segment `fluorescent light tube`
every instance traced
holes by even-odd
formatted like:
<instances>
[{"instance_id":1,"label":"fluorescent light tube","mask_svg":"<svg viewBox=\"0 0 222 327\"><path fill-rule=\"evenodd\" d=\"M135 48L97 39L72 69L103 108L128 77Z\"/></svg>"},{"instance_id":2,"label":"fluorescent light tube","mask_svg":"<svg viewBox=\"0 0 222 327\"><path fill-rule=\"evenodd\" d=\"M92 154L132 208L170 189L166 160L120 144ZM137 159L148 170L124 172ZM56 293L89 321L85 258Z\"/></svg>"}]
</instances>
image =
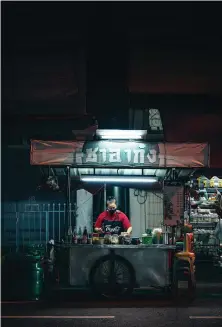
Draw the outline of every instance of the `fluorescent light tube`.
<instances>
[{"instance_id":1,"label":"fluorescent light tube","mask_svg":"<svg viewBox=\"0 0 222 327\"><path fill-rule=\"evenodd\" d=\"M146 130L106 130L105 129L103 130L101 129L96 131L96 135L100 137L102 139L142 139L146 136L147 132Z\"/></svg>"},{"instance_id":2,"label":"fluorescent light tube","mask_svg":"<svg viewBox=\"0 0 222 327\"><path fill-rule=\"evenodd\" d=\"M111 183L117 182L126 183L143 183L141 184L149 183L153 183L157 182L157 180L156 178L148 177L140 176L142 177L136 177L118 176L91 176L87 175L89 176L81 176L81 180L84 182L90 182Z\"/></svg>"}]
</instances>

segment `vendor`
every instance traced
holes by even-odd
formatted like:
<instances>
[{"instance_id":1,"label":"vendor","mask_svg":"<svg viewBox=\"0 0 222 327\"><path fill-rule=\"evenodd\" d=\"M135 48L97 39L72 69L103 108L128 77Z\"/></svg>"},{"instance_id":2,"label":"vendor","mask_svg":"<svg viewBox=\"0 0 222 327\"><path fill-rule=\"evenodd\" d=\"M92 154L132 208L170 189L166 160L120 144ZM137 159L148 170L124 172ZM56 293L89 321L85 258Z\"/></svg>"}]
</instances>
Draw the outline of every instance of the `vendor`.
<instances>
[{"instance_id":1,"label":"vendor","mask_svg":"<svg viewBox=\"0 0 222 327\"><path fill-rule=\"evenodd\" d=\"M99 215L95 224L95 231L98 232L102 232L107 233L116 234L120 235L122 232L126 232L129 236L130 235L132 231L132 227L127 216L122 212L119 210L117 210L117 205L115 197L111 196L107 199L107 210L106 210Z\"/></svg>"}]
</instances>

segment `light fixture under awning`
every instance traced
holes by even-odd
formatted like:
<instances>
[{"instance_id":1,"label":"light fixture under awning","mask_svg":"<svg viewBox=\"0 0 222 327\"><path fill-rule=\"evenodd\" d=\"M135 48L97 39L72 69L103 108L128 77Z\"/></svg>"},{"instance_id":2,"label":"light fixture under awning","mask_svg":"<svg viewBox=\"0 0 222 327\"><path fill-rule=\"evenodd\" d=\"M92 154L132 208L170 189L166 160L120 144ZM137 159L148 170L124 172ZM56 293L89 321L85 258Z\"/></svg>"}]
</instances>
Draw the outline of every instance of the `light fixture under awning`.
<instances>
[{"instance_id":1,"label":"light fixture under awning","mask_svg":"<svg viewBox=\"0 0 222 327\"><path fill-rule=\"evenodd\" d=\"M158 182L158 180L157 178L149 177L138 177L134 176L130 177L126 176L91 176L87 175L89 176L81 176L81 181L85 182L108 183L112 183L116 182L123 183L139 183L143 184L150 183L154 183Z\"/></svg>"},{"instance_id":2,"label":"light fixture under awning","mask_svg":"<svg viewBox=\"0 0 222 327\"><path fill-rule=\"evenodd\" d=\"M127 130L107 129L98 129L97 131L96 129L96 134L100 139L104 139L109 140L107 139L125 140L123 139L133 140L140 139L138 140L144 139L146 138L147 132L146 130Z\"/></svg>"}]
</instances>

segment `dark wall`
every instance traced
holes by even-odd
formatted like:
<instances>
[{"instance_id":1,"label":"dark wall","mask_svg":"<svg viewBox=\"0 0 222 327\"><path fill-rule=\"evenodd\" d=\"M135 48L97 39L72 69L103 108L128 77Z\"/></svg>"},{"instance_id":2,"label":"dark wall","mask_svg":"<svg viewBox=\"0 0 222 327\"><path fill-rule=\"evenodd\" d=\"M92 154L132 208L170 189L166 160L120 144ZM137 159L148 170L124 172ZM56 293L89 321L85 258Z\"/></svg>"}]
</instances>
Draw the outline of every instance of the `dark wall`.
<instances>
[{"instance_id":1,"label":"dark wall","mask_svg":"<svg viewBox=\"0 0 222 327\"><path fill-rule=\"evenodd\" d=\"M28 202L30 198L34 199L40 202L55 202L57 201L63 203L65 202L65 192L54 192L44 189L40 191L38 188L42 183L42 175L39 167L30 165L30 154L29 150L21 149L3 149L2 172L2 201L24 201Z\"/></svg>"},{"instance_id":2,"label":"dark wall","mask_svg":"<svg viewBox=\"0 0 222 327\"><path fill-rule=\"evenodd\" d=\"M221 32L220 21L221 3L205 3L201 5L201 11L198 3L103 3L28 3L4 2L2 6L2 114L23 115L20 120L16 117L3 119L3 128L9 136L2 135L5 146L12 138L14 144L19 143L22 138L28 138L34 135L50 135L50 129L59 137L72 137L71 130L85 128L90 125L84 118L85 111L96 115L100 128L128 128L128 108L156 108L161 109L166 137L170 141L188 140L206 140L211 142L215 157L214 162L218 162L221 134L220 119L221 103ZM3 195L14 194L13 197L27 197L33 193L39 176L38 168L30 167L28 154L21 150L11 150L11 155L3 155L4 166L3 175L6 187ZM66 121L31 123L24 117L29 114L38 115L81 115L72 121ZM22 195L21 186L26 189Z\"/></svg>"},{"instance_id":3,"label":"dark wall","mask_svg":"<svg viewBox=\"0 0 222 327\"><path fill-rule=\"evenodd\" d=\"M3 22L2 27L3 43L3 107L3 111L22 113L45 113L49 114L84 113L87 105L87 111L102 115L103 111L109 112L109 120L115 123L126 116L129 105L128 93L167 94L219 94L221 90L221 50L220 3L203 3L200 16L198 3L117 3L45 3L6 3L2 4Z\"/></svg>"},{"instance_id":4,"label":"dark wall","mask_svg":"<svg viewBox=\"0 0 222 327\"><path fill-rule=\"evenodd\" d=\"M135 8L133 13L129 11L129 17L128 22L130 54L129 59L129 86L130 92L139 93L159 94L163 93L178 94L217 94L222 92L221 77L221 41L222 31L220 21L220 14L222 7L221 3L216 2L210 3L205 2L201 6L201 13L199 2L143 3Z\"/></svg>"},{"instance_id":5,"label":"dark wall","mask_svg":"<svg viewBox=\"0 0 222 327\"><path fill-rule=\"evenodd\" d=\"M40 180L40 170L36 167L31 167L29 163L29 150L15 150L3 149L2 172L2 197L4 201L12 201L27 200L31 197L36 197L36 189Z\"/></svg>"},{"instance_id":6,"label":"dark wall","mask_svg":"<svg viewBox=\"0 0 222 327\"><path fill-rule=\"evenodd\" d=\"M3 88L2 92L3 102L2 111L21 113L38 113L54 114L71 112L74 113L85 113L86 74L86 42L85 31L86 25L81 5L78 6L79 11L77 13L74 5L71 11L69 3L66 11L59 10L59 3L18 3L12 2L2 4L2 37L3 51L2 55L3 67Z\"/></svg>"},{"instance_id":7,"label":"dark wall","mask_svg":"<svg viewBox=\"0 0 222 327\"><path fill-rule=\"evenodd\" d=\"M38 120L33 117L19 116L11 116L3 116L2 137L2 198L13 201L26 200L33 196L37 199L45 201L60 199L60 201L65 201L64 192L58 194L55 192L46 191L37 192L37 187L41 184L42 178L42 174L39 167L33 166L30 165L30 152L29 143L30 139L36 139L73 140L73 135L72 130L84 129L87 128L93 124L93 120L91 116L79 116L63 119L60 117L52 119L42 119L40 116Z\"/></svg>"}]
</instances>

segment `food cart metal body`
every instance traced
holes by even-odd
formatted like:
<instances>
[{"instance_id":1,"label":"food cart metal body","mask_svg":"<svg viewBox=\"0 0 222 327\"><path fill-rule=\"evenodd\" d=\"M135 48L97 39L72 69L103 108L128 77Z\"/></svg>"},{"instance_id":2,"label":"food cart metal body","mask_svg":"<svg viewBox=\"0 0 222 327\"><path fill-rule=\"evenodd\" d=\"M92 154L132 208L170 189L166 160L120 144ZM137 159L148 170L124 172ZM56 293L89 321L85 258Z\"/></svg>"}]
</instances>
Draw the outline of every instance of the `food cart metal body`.
<instances>
[{"instance_id":1,"label":"food cart metal body","mask_svg":"<svg viewBox=\"0 0 222 327\"><path fill-rule=\"evenodd\" d=\"M69 282L70 286L81 287L89 286L89 277L92 269L96 262L102 257L109 255L111 250L115 251L115 255L122 257L127 260L134 270L136 279L136 287L151 287L162 288L169 287L171 283L171 277L169 263L170 253L175 251L175 246L165 245L74 245L69 247Z\"/></svg>"}]
</instances>

